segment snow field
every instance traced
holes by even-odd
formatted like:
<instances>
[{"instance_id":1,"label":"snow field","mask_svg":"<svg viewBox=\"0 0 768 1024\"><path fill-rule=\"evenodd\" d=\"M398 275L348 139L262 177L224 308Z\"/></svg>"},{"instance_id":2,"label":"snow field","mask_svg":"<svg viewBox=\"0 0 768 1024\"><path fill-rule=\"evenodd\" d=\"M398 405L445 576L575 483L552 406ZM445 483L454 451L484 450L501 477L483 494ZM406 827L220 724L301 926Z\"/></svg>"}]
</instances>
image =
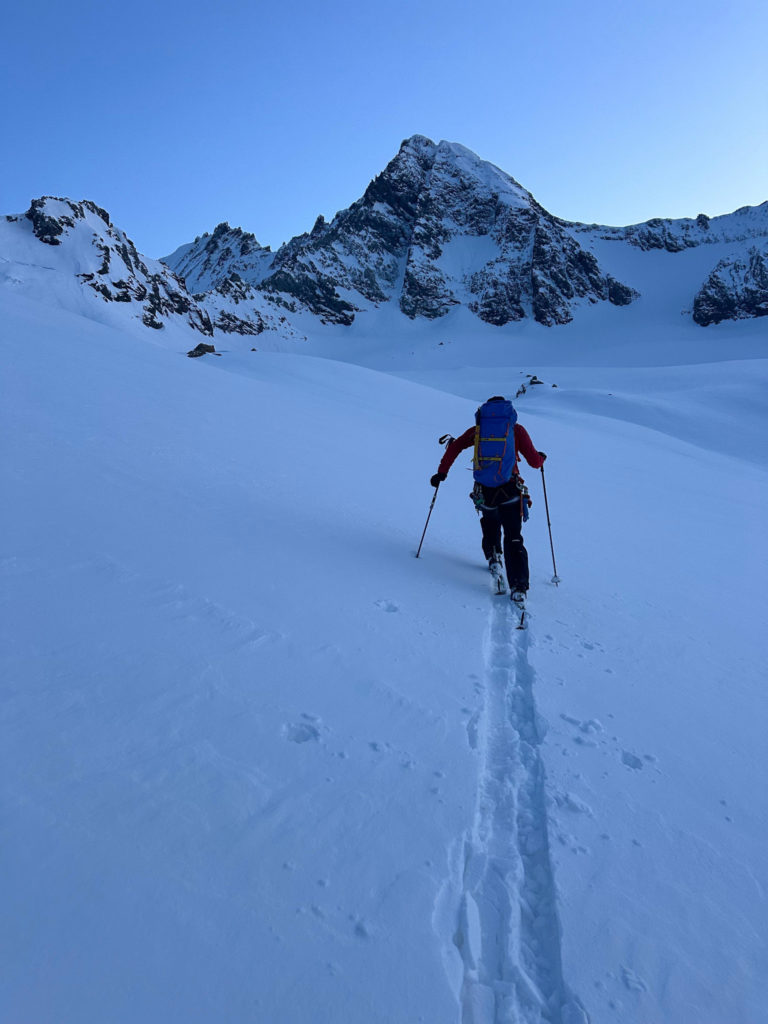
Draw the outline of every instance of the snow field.
<instances>
[{"instance_id":1,"label":"snow field","mask_svg":"<svg viewBox=\"0 0 768 1024\"><path fill-rule=\"evenodd\" d=\"M60 1020L275 1019L396 1019L454 1015L455 1005L432 928L433 907L446 873L446 850L460 833L474 798L473 762L464 723L471 715L486 605L483 571L465 557L447 567L412 558L431 494L424 478L438 450L430 402L445 403L437 394L341 365L279 357L262 358L256 377L220 372L218 362L196 362L114 331L9 305L6 312L4 424L17 440L4 462L13 499L3 510L3 656L5 744L1 787L6 808L3 874L9 907L2 1002L10 1016ZM466 518L445 508L443 540L456 549ZM466 644L465 621L478 641Z\"/></svg>"},{"instance_id":2,"label":"snow field","mask_svg":"<svg viewBox=\"0 0 768 1024\"><path fill-rule=\"evenodd\" d=\"M0 868L6 911L0 1005L9 1019L67 1022L97 1020L461 1021L466 1024L764 1020L766 847L764 608L766 462L761 360L642 371L568 367L556 388L531 389L518 403L521 421L549 457L546 472L561 587L554 587L539 473L522 467L535 503L525 535L533 566L529 632L510 632L506 599L490 596L463 456L441 488L419 562L413 558L432 494L427 481L439 461L438 435L468 427L477 403L529 368L469 369L459 340L447 364L421 340L418 377L440 391L342 363L273 353L227 352L219 359L186 360L187 333L118 330L6 296L2 356L3 471L11 498L0 510L3 746L0 765L3 816Z\"/></svg>"}]
</instances>

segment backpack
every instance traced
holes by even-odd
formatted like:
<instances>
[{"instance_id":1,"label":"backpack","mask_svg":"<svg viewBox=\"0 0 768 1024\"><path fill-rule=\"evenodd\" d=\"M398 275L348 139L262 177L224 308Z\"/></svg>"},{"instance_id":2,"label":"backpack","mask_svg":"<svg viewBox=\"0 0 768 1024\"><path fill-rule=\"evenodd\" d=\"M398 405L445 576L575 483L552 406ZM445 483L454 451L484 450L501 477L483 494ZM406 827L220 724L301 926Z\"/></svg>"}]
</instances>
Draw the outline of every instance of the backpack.
<instances>
[{"instance_id":1,"label":"backpack","mask_svg":"<svg viewBox=\"0 0 768 1024\"><path fill-rule=\"evenodd\" d=\"M503 398L493 398L484 403L476 412L476 424L473 471L475 481L487 487L497 487L509 481L514 471L516 463L516 449L514 435L514 425L517 420L517 414L511 402Z\"/></svg>"}]
</instances>

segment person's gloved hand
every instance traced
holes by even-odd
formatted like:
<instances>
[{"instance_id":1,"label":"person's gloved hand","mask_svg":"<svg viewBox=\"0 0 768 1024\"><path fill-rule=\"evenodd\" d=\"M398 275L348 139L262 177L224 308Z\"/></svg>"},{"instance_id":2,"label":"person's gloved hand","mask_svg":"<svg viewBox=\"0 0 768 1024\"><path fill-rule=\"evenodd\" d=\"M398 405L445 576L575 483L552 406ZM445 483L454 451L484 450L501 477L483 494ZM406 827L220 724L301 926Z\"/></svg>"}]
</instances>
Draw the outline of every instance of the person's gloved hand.
<instances>
[{"instance_id":1,"label":"person's gloved hand","mask_svg":"<svg viewBox=\"0 0 768 1024\"><path fill-rule=\"evenodd\" d=\"M546 461L547 457L546 453L539 451L538 453L540 457L541 457L543 461Z\"/></svg>"},{"instance_id":2,"label":"person's gloved hand","mask_svg":"<svg viewBox=\"0 0 768 1024\"><path fill-rule=\"evenodd\" d=\"M431 486L437 488L441 482L445 481L447 477L445 473L437 472L431 477L430 482Z\"/></svg>"}]
</instances>

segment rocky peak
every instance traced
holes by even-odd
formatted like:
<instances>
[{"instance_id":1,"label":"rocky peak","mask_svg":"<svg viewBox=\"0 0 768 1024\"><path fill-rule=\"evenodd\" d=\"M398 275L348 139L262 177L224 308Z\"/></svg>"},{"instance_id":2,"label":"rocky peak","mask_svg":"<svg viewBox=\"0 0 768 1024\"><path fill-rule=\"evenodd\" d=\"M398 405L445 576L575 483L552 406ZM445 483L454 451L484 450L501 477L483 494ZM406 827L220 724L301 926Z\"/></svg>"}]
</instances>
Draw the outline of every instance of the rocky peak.
<instances>
[{"instance_id":1,"label":"rocky peak","mask_svg":"<svg viewBox=\"0 0 768 1024\"><path fill-rule=\"evenodd\" d=\"M85 221L89 214L101 220L108 229L113 229L108 214L94 203L86 200L76 203L70 200L54 197L42 197L33 200L25 216L31 223L35 237L47 245L59 245L66 228L75 228L77 221Z\"/></svg>"},{"instance_id":2,"label":"rocky peak","mask_svg":"<svg viewBox=\"0 0 768 1024\"><path fill-rule=\"evenodd\" d=\"M610 275L592 251L602 239L642 249L679 253L702 244L765 238L768 233L768 203L723 217L699 216L679 221L659 218L625 228L575 224L553 216L514 178L459 144L414 135L402 142L397 153L356 202L327 221L319 216L310 232L295 237L273 254L260 248L240 255L233 230L225 224L168 257L168 263L209 297L217 291L217 317L227 301L240 319L251 306L264 313L281 307L287 315L312 313L323 323L350 325L361 312L369 314L384 303L395 303L408 318L440 319L456 306L463 306L487 323L499 326L528 318L546 326L569 323L581 305L605 302L622 307L636 299L637 291ZM234 273L254 290L235 310L231 303L239 288L221 288Z\"/></svg>"},{"instance_id":3,"label":"rocky peak","mask_svg":"<svg viewBox=\"0 0 768 1024\"><path fill-rule=\"evenodd\" d=\"M29 209L23 216L6 218L22 236L18 241L23 244L24 225L28 224L30 236L40 244L58 247L56 254L41 256L41 263L36 265L34 247L30 253L30 266L43 265L75 274L96 301L106 304L120 304L120 308L137 317L148 327L162 329L166 322L177 319L203 334L212 334L209 317L193 300L175 274L161 263L143 257L128 236L113 224L105 210L88 200L78 202L58 197L41 197L32 201Z\"/></svg>"},{"instance_id":4,"label":"rocky peak","mask_svg":"<svg viewBox=\"0 0 768 1024\"><path fill-rule=\"evenodd\" d=\"M327 322L350 324L361 308L395 300L408 317L438 318L463 302L484 321L499 325L528 316L547 324L568 322L575 301L627 303L635 293L602 273L596 262L513 178L458 144L443 141L437 144L419 134L404 141L395 157L348 209L339 212L329 224L318 221L310 234L297 237L277 252L270 272L259 287L288 296L295 308L306 307Z\"/></svg>"},{"instance_id":5,"label":"rocky peak","mask_svg":"<svg viewBox=\"0 0 768 1024\"><path fill-rule=\"evenodd\" d=\"M239 227L233 228L225 221L214 227L213 232L198 236L192 243L182 246L162 261L183 279L191 292L204 292L214 289L224 282L230 274L237 273L242 279L254 284L261 280L273 257L270 248L261 246L254 235Z\"/></svg>"}]
</instances>

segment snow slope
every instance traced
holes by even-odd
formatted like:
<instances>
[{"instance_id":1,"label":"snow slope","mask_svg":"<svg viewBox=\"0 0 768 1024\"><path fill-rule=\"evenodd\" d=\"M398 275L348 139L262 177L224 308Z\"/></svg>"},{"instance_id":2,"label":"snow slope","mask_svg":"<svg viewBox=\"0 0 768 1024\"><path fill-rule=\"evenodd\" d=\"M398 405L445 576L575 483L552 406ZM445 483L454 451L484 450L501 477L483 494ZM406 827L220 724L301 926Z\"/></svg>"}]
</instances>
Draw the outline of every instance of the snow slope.
<instances>
[{"instance_id":1,"label":"snow slope","mask_svg":"<svg viewBox=\"0 0 768 1024\"><path fill-rule=\"evenodd\" d=\"M323 358L245 351L187 361L190 333L171 323L160 333L111 327L6 291L1 298L3 473L9 497L0 510L2 605L2 961L0 1019L37 1022L312 1021L528 1023L766 1022L766 795L765 600L767 472L764 339L745 324L713 329L733 362L695 355L684 333L656 339L665 359L643 347L639 326L611 365L608 327L595 343L571 326L537 349L543 327L514 334L516 361L489 332L397 336L356 334L355 358L395 370L398 376ZM413 558L432 493L426 482L439 460L438 435L469 426L476 403L503 384L512 394L529 371L544 379L517 401L536 445L549 452L547 482L561 586L555 589L538 473L527 473L536 504L525 534L533 566L529 632L512 631L507 603L490 595L464 458L441 488L419 562ZM715 394L718 416L701 417Z\"/></svg>"}]
</instances>

